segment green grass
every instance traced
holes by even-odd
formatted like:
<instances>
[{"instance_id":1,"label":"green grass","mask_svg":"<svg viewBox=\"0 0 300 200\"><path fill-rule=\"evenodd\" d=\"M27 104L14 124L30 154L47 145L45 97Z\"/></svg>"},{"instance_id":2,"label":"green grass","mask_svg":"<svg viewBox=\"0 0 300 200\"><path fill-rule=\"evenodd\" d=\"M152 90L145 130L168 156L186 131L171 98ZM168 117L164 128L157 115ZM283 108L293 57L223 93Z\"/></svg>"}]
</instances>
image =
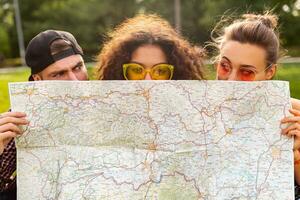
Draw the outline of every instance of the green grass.
<instances>
[{"instance_id":1,"label":"green grass","mask_svg":"<svg viewBox=\"0 0 300 200\"><path fill-rule=\"evenodd\" d=\"M9 109L9 101L8 86L8 82L16 82L27 81L29 76L30 72L29 70L23 70L21 71L19 70L15 72L1 73L0 74L0 113L5 112Z\"/></svg>"},{"instance_id":2,"label":"green grass","mask_svg":"<svg viewBox=\"0 0 300 200\"><path fill-rule=\"evenodd\" d=\"M8 82L14 82L27 81L28 77L30 73L29 69L25 69L23 70L17 70L14 72L0 73L0 113L7 111L9 108ZM277 75L276 75L275 79L278 80L285 80L290 82L290 84L291 96L295 98L300 99L300 63L296 63L298 64L287 64L281 65L278 69ZM92 64L87 64L90 77L92 77ZM215 75L214 76L214 72L210 72L208 77L210 78L208 79L214 79ZM209 67L210 71L214 71Z\"/></svg>"},{"instance_id":3,"label":"green grass","mask_svg":"<svg viewBox=\"0 0 300 200\"><path fill-rule=\"evenodd\" d=\"M279 67L279 70L275 78L275 79L280 80L284 80L289 81L290 85L291 96L295 98L300 99L300 63L296 64L286 64L281 67Z\"/></svg>"}]
</instances>

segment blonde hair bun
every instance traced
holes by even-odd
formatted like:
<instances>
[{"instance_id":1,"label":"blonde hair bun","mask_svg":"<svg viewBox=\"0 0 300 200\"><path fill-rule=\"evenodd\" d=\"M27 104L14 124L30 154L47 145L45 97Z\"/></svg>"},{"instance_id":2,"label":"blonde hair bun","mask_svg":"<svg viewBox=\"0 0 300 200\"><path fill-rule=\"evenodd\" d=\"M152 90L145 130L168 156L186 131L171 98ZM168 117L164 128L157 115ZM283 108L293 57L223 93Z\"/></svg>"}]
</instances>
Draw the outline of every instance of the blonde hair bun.
<instances>
[{"instance_id":1,"label":"blonde hair bun","mask_svg":"<svg viewBox=\"0 0 300 200\"><path fill-rule=\"evenodd\" d=\"M278 17L276 15L268 14L270 13L266 13L263 15L249 14L245 14L241 16L247 21L258 21L262 22L265 26L269 28L274 29L277 27L278 23Z\"/></svg>"}]
</instances>

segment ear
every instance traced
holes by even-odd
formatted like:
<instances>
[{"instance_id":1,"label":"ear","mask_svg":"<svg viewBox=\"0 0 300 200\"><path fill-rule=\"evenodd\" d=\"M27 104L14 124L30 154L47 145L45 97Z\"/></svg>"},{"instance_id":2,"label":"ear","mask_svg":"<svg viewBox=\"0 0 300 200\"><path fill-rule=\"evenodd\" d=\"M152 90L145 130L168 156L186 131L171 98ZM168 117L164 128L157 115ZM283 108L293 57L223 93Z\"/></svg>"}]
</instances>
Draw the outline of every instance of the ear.
<instances>
[{"instance_id":1,"label":"ear","mask_svg":"<svg viewBox=\"0 0 300 200\"><path fill-rule=\"evenodd\" d=\"M267 68L266 75L266 80L270 80L275 76L277 69L277 64L273 64L268 70Z\"/></svg>"},{"instance_id":2,"label":"ear","mask_svg":"<svg viewBox=\"0 0 300 200\"><path fill-rule=\"evenodd\" d=\"M36 81L41 81L42 79L40 75L38 74L33 74L32 76L35 82Z\"/></svg>"}]
</instances>

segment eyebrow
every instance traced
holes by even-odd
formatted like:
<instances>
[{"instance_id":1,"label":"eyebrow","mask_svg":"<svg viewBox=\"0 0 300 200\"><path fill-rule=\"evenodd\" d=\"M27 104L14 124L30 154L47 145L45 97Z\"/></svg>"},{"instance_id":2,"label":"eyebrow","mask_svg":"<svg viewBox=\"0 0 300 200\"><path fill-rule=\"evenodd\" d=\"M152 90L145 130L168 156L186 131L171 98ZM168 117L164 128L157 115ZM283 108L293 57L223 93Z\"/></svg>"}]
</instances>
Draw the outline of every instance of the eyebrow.
<instances>
[{"instance_id":1,"label":"eyebrow","mask_svg":"<svg viewBox=\"0 0 300 200\"><path fill-rule=\"evenodd\" d=\"M78 61L76 65L73 67L72 68L78 67L79 66L83 66L83 61Z\"/></svg>"},{"instance_id":2,"label":"eyebrow","mask_svg":"<svg viewBox=\"0 0 300 200\"><path fill-rule=\"evenodd\" d=\"M226 59L231 65L231 63L230 59L225 56L222 56L222 59Z\"/></svg>"},{"instance_id":3,"label":"eyebrow","mask_svg":"<svg viewBox=\"0 0 300 200\"><path fill-rule=\"evenodd\" d=\"M145 67L145 65L141 63L133 61L128 63L131 63L138 64L144 67ZM162 63L158 63L151 66L151 67L162 64L168 64L169 66L169 63L163 62Z\"/></svg>"},{"instance_id":4,"label":"eyebrow","mask_svg":"<svg viewBox=\"0 0 300 200\"><path fill-rule=\"evenodd\" d=\"M50 76L52 76L59 73L64 73L68 71L69 70L56 70L58 71L54 71L50 73ZM76 62L78 63L71 68L73 69L79 66L83 66L83 61L78 61L80 62Z\"/></svg>"},{"instance_id":5,"label":"eyebrow","mask_svg":"<svg viewBox=\"0 0 300 200\"><path fill-rule=\"evenodd\" d=\"M256 67L252 65L246 64L240 64L241 67L254 68L252 69L256 70ZM227 56L222 56L222 58L226 59L231 65L232 63L229 58L225 57Z\"/></svg>"},{"instance_id":6,"label":"eyebrow","mask_svg":"<svg viewBox=\"0 0 300 200\"><path fill-rule=\"evenodd\" d=\"M50 76L57 75L55 74L64 73L68 71L66 70L56 70L58 71L54 71L50 73Z\"/></svg>"}]
</instances>

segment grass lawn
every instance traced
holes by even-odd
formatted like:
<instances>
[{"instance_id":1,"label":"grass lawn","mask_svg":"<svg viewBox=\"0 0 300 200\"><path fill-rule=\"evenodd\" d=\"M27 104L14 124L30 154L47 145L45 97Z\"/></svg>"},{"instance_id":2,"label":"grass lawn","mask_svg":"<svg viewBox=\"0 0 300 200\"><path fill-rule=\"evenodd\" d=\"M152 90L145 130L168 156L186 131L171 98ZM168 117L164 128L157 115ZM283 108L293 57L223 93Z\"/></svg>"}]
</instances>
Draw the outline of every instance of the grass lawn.
<instances>
[{"instance_id":1,"label":"grass lawn","mask_svg":"<svg viewBox=\"0 0 300 200\"><path fill-rule=\"evenodd\" d=\"M284 66L280 67L279 66L279 70L275 78L279 80L285 80L290 82L290 86L291 96L295 98L300 99L300 63L296 63L298 64L285 64Z\"/></svg>"},{"instance_id":2,"label":"grass lawn","mask_svg":"<svg viewBox=\"0 0 300 200\"><path fill-rule=\"evenodd\" d=\"M27 81L28 77L30 73L29 69L25 68L27 69L20 69L13 72L0 73L0 113L7 111L9 108L8 82L14 82ZM291 94L292 97L300 99L300 63L296 63L298 64L287 64L281 65L278 69L277 75L276 75L275 79L278 80L285 80L290 82L290 86ZM92 77L92 64L87 64L88 68L90 77ZM213 72L209 74L209 79L214 79L215 76ZM213 71L212 69L210 70Z\"/></svg>"},{"instance_id":3,"label":"grass lawn","mask_svg":"<svg viewBox=\"0 0 300 200\"><path fill-rule=\"evenodd\" d=\"M29 76L30 72L29 70L17 70L16 72L0 73L0 113L5 112L9 109L9 101L8 86L8 82L14 82L27 81Z\"/></svg>"}]
</instances>

